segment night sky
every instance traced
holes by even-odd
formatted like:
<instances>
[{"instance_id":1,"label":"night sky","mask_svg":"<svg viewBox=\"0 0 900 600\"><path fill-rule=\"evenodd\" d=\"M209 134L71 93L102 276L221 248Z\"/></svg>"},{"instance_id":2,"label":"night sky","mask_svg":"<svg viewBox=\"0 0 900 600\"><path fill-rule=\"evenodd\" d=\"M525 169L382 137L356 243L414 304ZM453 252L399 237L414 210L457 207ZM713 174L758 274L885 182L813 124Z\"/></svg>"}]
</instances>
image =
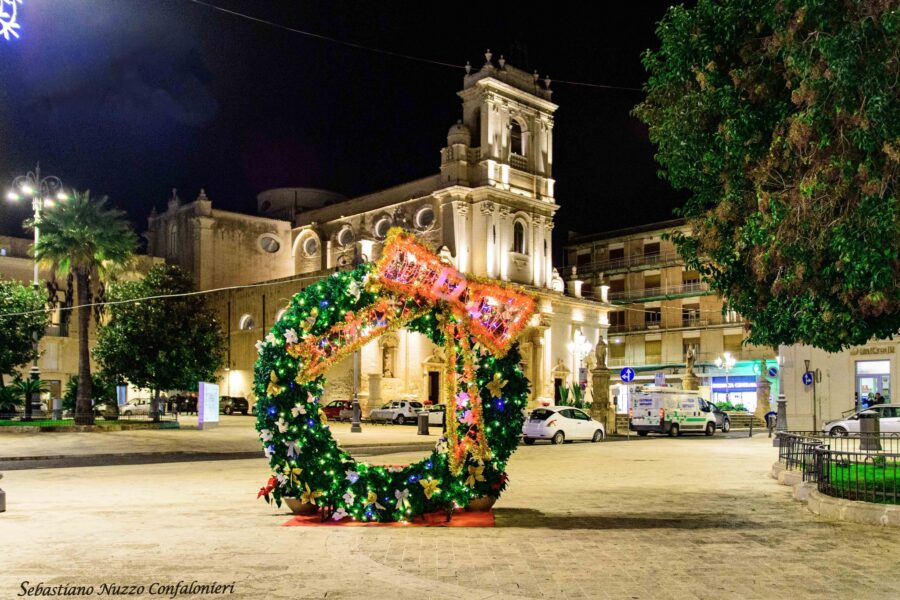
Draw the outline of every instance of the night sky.
<instances>
[{"instance_id":1,"label":"night sky","mask_svg":"<svg viewBox=\"0 0 900 600\"><path fill-rule=\"evenodd\" d=\"M66 185L110 196L111 203L127 210L137 229L143 232L151 206L162 210L173 186L184 200L193 200L203 186L217 208L253 213L256 193L272 187L295 186L324 187L352 197L437 172L447 130L459 117L463 71L350 48L255 23L183 0L25 0L20 7L21 39L0 42L0 182L5 190L13 177L41 162L43 171L60 176ZM645 79L639 53L656 45L654 29L669 2L585 3L566 9L550 3L540 11L493 3L440 3L423 9L423 2L306 2L287 0L207 0L218 5L300 29L354 43L460 65L467 60L480 69L486 47L515 65L557 79L639 88ZM554 171L558 204L556 250L571 228L587 234L667 218L684 197L658 178L645 128L628 112L642 97L640 92L568 85L555 81L553 100L561 106L556 114ZM31 208L13 207L4 198L0 214L3 233L16 234Z\"/></svg>"}]
</instances>

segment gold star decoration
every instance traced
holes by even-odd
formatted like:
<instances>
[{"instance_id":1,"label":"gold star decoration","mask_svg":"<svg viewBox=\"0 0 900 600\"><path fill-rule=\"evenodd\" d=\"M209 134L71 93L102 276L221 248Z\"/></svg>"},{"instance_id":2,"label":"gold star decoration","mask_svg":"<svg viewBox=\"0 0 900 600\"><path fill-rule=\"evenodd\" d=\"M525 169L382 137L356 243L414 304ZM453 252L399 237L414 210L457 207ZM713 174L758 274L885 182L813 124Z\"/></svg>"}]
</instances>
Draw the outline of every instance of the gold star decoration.
<instances>
[{"instance_id":1,"label":"gold star decoration","mask_svg":"<svg viewBox=\"0 0 900 600\"><path fill-rule=\"evenodd\" d=\"M439 481L431 479L426 480L421 478L418 483L423 487L426 498L430 500L435 493L438 493L442 490L438 487Z\"/></svg>"},{"instance_id":2,"label":"gold star decoration","mask_svg":"<svg viewBox=\"0 0 900 600\"><path fill-rule=\"evenodd\" d=\"M281 394L284 388L278 384L278 377L274 369L270 374L270 381L266 391L267 395L272 396L277 396Z\"/></svg>"},{"instance_id":3,"label":"gold star decoration","mask_svg":"<svg viewBox=\"0 0 900 600\"><path fill-rule=\"evenodd\" d=\"M301 502L306 503L317 504L316 501L317 498L323 495L321 491L312 491L307 483L304 483L305 491L301 493Z\"/></svg>"},{"instance_id":4,"label":"gold star decoration","mask_svg":"<svg viewBox=\"0 0 900 600\"><path fill-rule=\"evenodd\" d=\"M508 383L507 380L502 380L500 373L495 373L493 380L486 385L486 388L490 391L492 398L500 398L502 389Z\"/></svg>"},{"instance_id":5,"label":"gold star decoration","mask_svg":"<svg viewBox=\"0 0 900 600\"><path fill-rule=\"evenodd\" d=\"M478 466L469 466L468 469L469 475L465 482L466 486L473 487L477 481L485 481L483 474L484 468L483 464Z\"/></svg>"}]
</instances>

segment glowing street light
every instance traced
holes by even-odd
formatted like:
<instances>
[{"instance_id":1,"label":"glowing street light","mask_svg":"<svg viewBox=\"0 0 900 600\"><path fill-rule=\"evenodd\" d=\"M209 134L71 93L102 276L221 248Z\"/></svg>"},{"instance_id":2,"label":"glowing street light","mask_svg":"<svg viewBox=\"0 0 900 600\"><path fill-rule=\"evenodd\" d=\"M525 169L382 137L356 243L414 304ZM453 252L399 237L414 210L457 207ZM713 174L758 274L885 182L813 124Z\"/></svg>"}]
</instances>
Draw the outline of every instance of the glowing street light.
<instances>
[{"instance_id":1,"label":"glowing street light","mask_svg":"<svg viewBox=\"0 0 900 600\"><path fill-rule=\"evenodd\" d=\"M62 182L58 177L52 176L41 177L39 162L34 171L15 178L10 189L7 194L7 199L14 202L31 197L34 216L34 246L37 247L39 240L39 226L43 209L52 206L55 198L61 201L67 198ZM37 355L37 335L34 340L35 356L30 372L30 376L34 381L40 378ZM33 286L35 290L39 290L39 264L35 258L33 274ZM33 399L26 402L25 411L25 420L31 420ZM38 399L39 405L39 392L35 392Z\"/></svg>"}]
</instances>

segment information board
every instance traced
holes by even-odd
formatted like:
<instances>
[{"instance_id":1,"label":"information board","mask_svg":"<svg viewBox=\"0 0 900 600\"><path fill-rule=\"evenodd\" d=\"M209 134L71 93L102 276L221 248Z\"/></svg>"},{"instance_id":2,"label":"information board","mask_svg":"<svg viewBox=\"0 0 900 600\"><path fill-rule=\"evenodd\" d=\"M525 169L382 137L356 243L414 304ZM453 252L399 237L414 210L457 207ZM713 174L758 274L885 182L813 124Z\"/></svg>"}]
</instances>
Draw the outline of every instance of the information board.
<instances>
[{"instance_id":1,"label":"information board","mask_svg":"<svg viewBox=\"0 0 900 600\"><path fill-rule=\"evenodd\" d=\"M202 429L211 428L217 425L219 421L219 385L206 382L199 382L198 405L198 429Z\"/></svg>"}]
</instances>

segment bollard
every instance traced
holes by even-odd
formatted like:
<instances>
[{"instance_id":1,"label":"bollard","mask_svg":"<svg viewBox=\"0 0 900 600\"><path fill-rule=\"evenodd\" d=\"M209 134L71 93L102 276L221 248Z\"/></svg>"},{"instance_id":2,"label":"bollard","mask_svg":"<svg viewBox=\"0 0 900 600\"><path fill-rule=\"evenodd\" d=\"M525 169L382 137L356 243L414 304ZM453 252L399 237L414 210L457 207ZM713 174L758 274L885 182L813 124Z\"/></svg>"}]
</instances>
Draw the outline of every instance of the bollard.
<instances>
[{"instance_id":1,"label":"bollard","mask_svg":"<svg viewBox=\"0 0 900 600\"><path fill-rule=\"evenodd\" d=\"M62 420L62 400L58 398L52 398L52 419L57 420Z\"/></svg>"},{"instance_id":2,"label":"bollard","mask_svg":"<svg viewBox=\"0 0 900 600\"><path fill-rule=\"evenodd\" d=\"M1 488L0 491L0 512L5 512L6 508L6 502L5 493ZM2 473L0 473L0 479L4 478L3 477Z\"/></svg>"},{"instance_id":3,"label":"bollard","mask_svg":"<svg viewBox=\"0 0 900 600\"><path fill-rule=\"evenodd\" d=\"M422 412L417 415L418 423L418 435L429 435L429 416L427 412Z\"/></svg>"},{"instance_id":4,"label":"bollard","mask_svg":"<svg viewBox=\"0 0 900 600\"><path fill-rule=\"evenodd\" d=\"M752 437L753 433L753 428L754 422L755 420L754 415L751 414L748 437Z\"/></svg>"}]
</instances>

